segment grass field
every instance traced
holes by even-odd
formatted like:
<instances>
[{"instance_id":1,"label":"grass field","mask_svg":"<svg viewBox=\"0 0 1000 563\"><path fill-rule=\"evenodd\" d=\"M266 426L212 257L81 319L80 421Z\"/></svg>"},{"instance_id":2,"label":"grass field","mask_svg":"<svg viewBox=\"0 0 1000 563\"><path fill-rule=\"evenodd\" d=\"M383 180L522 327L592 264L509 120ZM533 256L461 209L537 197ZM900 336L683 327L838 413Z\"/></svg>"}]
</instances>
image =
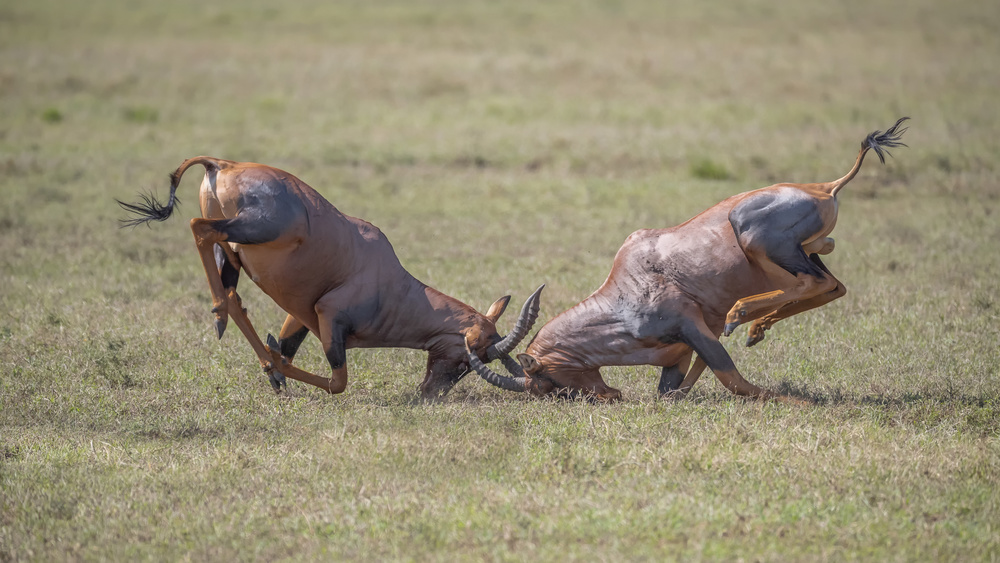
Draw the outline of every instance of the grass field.
<instances>
[{"instance_id":1,"label":"grass field","mask_svg":"<svg viewBox=\"0 0 1000 563\"><path fill-rule=\"evenodd\" d=\"M377 2L80 2L0 2L0 560L496 560L995 561L1000 559L1000 110L1000 5L980 1L710 2ZM166 195L167 175L185 158L199 154L271 164L299 175L345 212L381 226L406 267L423 281L482 310L505 293L519 303L544 281L542 322L582 299L601 284L623 239L636 228L674 226L729 195L781 181L829 181L847 172L866 133L912 116L905 143L883 167L874 157L842 194L836 251L825 261L850 290L844 299L775 326L764 343L747 351L742 330L725 342L745 376L759 385L816 399L816 408L740 401L706 374L686 402L658 401L655 368L609 368L603 374L626 400L602 406L505 394L470 376L439 404L416 401L426 357L411 350L350 350L348 392L332 397L298 384L276 398L238 331L214 339L209 291L186 222L197 213L197 171L181 182L181 216L151 229L119 230L116 199L132 200L140 189ZM246 280L241 292L258 329L276 333L284 315ZM328 373L317 340L311 339L297 360L308 370Z\"/></svg>"}]
</instances>

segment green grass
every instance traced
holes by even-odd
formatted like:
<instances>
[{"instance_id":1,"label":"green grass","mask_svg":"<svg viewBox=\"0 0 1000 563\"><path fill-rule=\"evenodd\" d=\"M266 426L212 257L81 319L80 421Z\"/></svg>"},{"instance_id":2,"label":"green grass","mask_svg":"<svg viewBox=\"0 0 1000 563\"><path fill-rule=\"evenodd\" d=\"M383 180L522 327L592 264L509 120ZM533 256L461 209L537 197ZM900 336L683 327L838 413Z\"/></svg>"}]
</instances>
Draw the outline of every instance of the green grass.
<instances>
[{"instance_id":1,"label":"green grass","mask_svg":"<svg viewBox=\"0 0 1000 563\"><path fill-rule=\"evenodd\" d=\"M0 561L13 560L873 560L995 560L1000 558L1000 251L1000 118L996 111L999 8L983 2L711 3L677 7L665 2L312 2L226 3L0 2L0 520ZM814 409L745 402L726 393L707 373L686 402L658 401L654 368L606 368L604 378L627 398L612 406L530 399L467 378L440 404L416 401L425 357L408 350L350 350L348 391L336 398L293 384L287 397L274 397L247 343L235 332L215 341L207 286L186 223L197 211L197 173L181 182L182 216L151 229L118 230L115 198L131 200L140 189L164 195L169 171L197 153L274 164L303 178L345 212L381 226L406 267L422 280L483 310L504 293L521 300L544 281L542 323L597 289L623 239L635 229L676 225L729 195L780 181L826 181L846 173L864 136L904 115L913 117L905 143L883 167L873 158L842 194L836 250L826 262L850 292L833 304L779 324L753 349L742 348L743 331L725 342L745 376L759 385L814 398ZM245 279L240 291L260 332L277 332L284 315ZM306 370L327 372L317 342L309 339L299 358Z\"/></svg>"},{"instance_id":2,"label":"green grass","mask_svg":"<svg viewBox=\"0 0 1000 563\"><path fill-rule=\"evenodd\" d=\"M707 180L725 180L730 179L731 175L727 169L721 164L705 157L694 162L691 167L691 175L696 178Z\"/></svg>"}]
</instances>

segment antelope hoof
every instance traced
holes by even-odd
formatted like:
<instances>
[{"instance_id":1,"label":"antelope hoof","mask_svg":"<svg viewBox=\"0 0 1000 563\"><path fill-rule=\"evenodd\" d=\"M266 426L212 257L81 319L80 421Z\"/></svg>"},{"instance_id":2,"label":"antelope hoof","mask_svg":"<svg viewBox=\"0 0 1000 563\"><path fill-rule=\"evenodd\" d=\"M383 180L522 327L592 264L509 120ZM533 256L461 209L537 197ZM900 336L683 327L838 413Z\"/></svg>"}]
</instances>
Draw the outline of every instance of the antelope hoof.
<instances>
[{"instance_id":1,"label":"antelope hoof","mask_svg":"<svg viewBox=\"0 0 1000 563\"><path fill-rule=\"evenodd\" d=\"M214 324L218 339L222 338L228 323L228 315L225 311L225 306L217 306L212 308L211 312L214 314L216 318Z\"/></svg>"},{"instance_id":2,"label":"antelope hoof","mask_svg":"<svg viewBox=\"0 0 1000 563\"><path fill-rule=\"evenodd\" d=\"M214 324L218 339L221 340L226 329L228 320L226 317L218 316L217 317Z\"/></svg>"},{"instance_id":3,"label":"antelope hoof","mask_svg":"<svg viewBox=\"0 0 1000 563\"><path fill-rule=\"evenodd\" d=\"M737 320L734 322L725 323L727 324L724 326L723 336L729 337L732 333L740 324Z\"/></svg>"},{"instance_id":4,"label":"antelope hoof","mask_svg":"<svg viewBox=\"0 0 1000 563\"><path fill-rule=\"evenodd\" d=\"M753 326L750 331L748 337L746 341L745 346L749 348L764 340L766 335L765 333L765 329L759 327Z\"/></svg>"},{"instance_id":5,"label":"antelope hoof","mask_svg":"<svg viewBox=\"0 0 1000 563\"><path fill-rule=\"evenodd\" d=\"M285 376L281 372L272 369L272 370L268 372L269 381L272 387L276 394L280 394L283 387L287 390L287 384Z\"/></svg>"}]
</instances>

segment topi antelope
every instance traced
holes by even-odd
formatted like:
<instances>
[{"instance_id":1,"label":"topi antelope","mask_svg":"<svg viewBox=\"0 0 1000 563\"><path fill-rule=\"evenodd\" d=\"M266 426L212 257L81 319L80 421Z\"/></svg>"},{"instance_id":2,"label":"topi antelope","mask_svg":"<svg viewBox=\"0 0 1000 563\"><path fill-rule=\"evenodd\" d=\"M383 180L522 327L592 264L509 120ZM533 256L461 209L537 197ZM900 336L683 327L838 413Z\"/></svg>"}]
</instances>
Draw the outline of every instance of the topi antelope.
<instances>
[{"instance_id":1,"label":"topi antelope","mask_svg":"<svg viewBox=\"0 0 1000 563\"><path fill-rule=\"evenodd\" d=\"M778 184L731 197L673 229L640 230L629 236L616 255L611 272L602 286L587 299L552 319L540 329L511 371L514 377L500 376L478 359L478 342L469 340L469 357L472 367L489 380L506 380L509 388L522 387L537 395L555 393L613 400L622 394L604 382L599 371L602 366L627 365L662 366L659 393L685 395L707 365L725 387L737 395L794 402L798 400L762 389L744 379L719 340L719 334L729 336L739 325L750 322L747 347L759 343L775 322L841 298L847 290L832 274L818 257L834 250L834 240L829 237L837 222L838 192L858 173L867 152L873 149L882 163L888 148L901 146L903 117L885 132L877 131L866 137L852 169L844 177L828 183Z\"/></svg>"},{"instance_id":2,"label":"topi antelope","mask_svg":"<svg viewBox=\"0 0 1000 563\"><path fill-rule=\"evenodd\" d=\"M289 377L337 394L344 391L348 379L346 349L364 347L400 347L426 350L429 354L425 377L419 389L426 399L444 395L470 371L468 356L470 348L479 361L499 359L508 365L518 365L508 356L529 331L538 315L541 286L525 303L513 331L505 337L498 335L495 324L507 306L509 295L497 300L485 314L418 281L402 267L389 241L378 228L365 221L345 215L304 182L289 173L268 166L199 156L184 161L171 176L169 199L165 206L149 195L136 204L118 203L135 217L121 221L127 227L169 219L178 201L175 193L183 173L193 165L203 165L206 172L200 188L201 218L193 218L190 224L211 291L217 336L221 338L231 317L254 350L276 393ZM251 324L236 291L241 269L288 314L277 341L269 334L265 346ZM329 379L312 374L291 365L296 352L309 332L318 336L333 373ZM508 389L511 385L486 378Z\"/></svg>"}]
</instances>

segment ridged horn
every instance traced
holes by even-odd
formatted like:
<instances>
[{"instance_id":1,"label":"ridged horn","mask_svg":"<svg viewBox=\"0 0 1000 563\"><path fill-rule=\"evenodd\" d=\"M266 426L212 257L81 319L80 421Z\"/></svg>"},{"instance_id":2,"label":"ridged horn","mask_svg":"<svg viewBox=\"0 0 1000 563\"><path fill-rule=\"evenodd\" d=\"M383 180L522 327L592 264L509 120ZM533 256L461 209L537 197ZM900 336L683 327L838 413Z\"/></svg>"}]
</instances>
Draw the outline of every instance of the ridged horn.
<instances>
[{"instance_id":1,"label":"ridged horn","mask_svg":"<svg viewBox=\"0 0 1000 563\"><path fill-rule=\"evenodd\" d=\"M526 301L522 307L519 317L512 331L499 342L487 348L487 357L490 362L507 356L516 348L531 329L538 316L540 308L540 294L546 284L542 284Z\"/></svg>"},{"instance_id":2,"label":"ridged horn","mask_svg":"<svg viewBox=\"0 0 1000 563\"><path fill-rule=\"evenodd\" d=\"M472 351L469 347L468 341L466 341L466 347L469 359L470 366L486 381L495 386L505 390L520 392L524 392L526 388L526 382L522 371L516 361L507 356L499 358L507 369L515 373L521 373L521 375L516 377L511 377L500 375L493 371L481 361L477 354ZM511 370L512 366L516 366L516 370Z\"/></svg>"}]
</instances>

